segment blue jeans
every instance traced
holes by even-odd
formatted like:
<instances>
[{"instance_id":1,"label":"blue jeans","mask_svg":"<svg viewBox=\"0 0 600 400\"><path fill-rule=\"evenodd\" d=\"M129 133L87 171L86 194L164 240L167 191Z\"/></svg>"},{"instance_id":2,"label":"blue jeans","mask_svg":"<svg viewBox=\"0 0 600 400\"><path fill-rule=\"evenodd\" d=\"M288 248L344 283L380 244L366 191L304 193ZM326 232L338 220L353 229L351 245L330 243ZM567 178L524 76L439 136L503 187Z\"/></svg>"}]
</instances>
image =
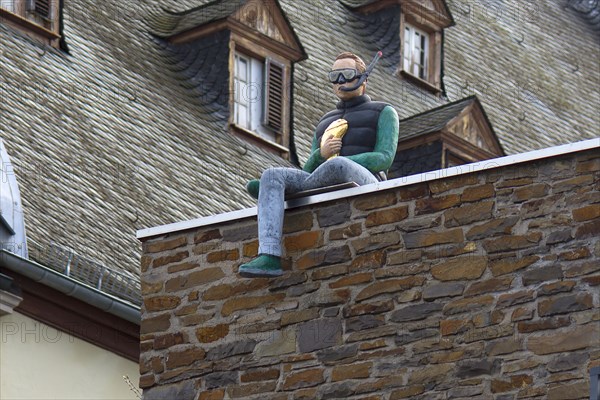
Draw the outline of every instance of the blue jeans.
<instances>
[{"instance_id":1,"label":"blue jeans","mask_svg":"<svg viewBox=\"0 0 600 400\"><path fill-rule=\"evenodd\" d=\"M296 168L270 168L264 171L261 177L258 204L258 212L259 254L267 254L275 256L282 256L282 248L281 244L284 213L284 197L286 193L292 193L353 181L360 185L374 183L378 181L374 175L366 168L344 157L335 157L323 163L311 173Z\"/></svg>"}]
</instances>

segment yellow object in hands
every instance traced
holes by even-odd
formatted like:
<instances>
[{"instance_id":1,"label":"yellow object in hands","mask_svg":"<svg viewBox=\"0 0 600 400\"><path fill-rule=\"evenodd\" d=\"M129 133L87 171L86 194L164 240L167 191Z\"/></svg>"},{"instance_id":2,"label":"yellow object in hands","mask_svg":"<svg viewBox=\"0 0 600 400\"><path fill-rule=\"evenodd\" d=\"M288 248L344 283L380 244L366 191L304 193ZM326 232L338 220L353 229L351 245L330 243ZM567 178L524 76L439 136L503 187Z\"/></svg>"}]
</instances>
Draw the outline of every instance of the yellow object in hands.
<instances>
[{"instance_id":1,"label":"yellow object in hands","mask_svg":"<svg viewBox=\"0 0 600 400\"><path fill-rule=\"evenodd\" d=\"M347 131L348 127L348 122L344 119L337 119L330 124L326 129L322 136L321 141L321 147L325 141L331 137L340 138L340 139L344 136ZM339 154L335 154L328 158L329 159L336 157Z\"/></svg>"}]
</instances>

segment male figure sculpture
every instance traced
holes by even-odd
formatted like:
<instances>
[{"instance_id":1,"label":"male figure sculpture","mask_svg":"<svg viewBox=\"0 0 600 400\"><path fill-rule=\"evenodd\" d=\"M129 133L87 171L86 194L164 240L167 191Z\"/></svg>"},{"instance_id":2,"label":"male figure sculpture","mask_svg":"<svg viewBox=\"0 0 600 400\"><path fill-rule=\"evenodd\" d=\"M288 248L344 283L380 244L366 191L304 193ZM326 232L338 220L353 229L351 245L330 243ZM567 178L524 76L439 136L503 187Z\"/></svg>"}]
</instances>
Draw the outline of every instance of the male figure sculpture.
<instances>
[{"instance_id":1,"label":"male figure sculpture","mask_svg":"<svg viewBox=\"0 0 600 400\"><path fill-rule=\"evenodd\" d=\"M254 195L258 192L258 216L259 244L258 257L239 267L239 274L243 277L275 277L282 274L281 264L282 248L281 244L284 212L284 193L291 193L353 181L360 185L378 182L381 172L387 172L393 161L398 143L398 116L393 107L386 103L373 101L365 94L367 81L360 76L368 73L364 62L358 56L345 51L337 57L328 76L336 96L340 99L335 109L323 116L317 125L313 139L311 153L303 169L289 168L271 168L264 171L259 181L251 181L248 185L249 192ZM363 81L357 88L352 87Z\"/></svg>"}]
</instances>

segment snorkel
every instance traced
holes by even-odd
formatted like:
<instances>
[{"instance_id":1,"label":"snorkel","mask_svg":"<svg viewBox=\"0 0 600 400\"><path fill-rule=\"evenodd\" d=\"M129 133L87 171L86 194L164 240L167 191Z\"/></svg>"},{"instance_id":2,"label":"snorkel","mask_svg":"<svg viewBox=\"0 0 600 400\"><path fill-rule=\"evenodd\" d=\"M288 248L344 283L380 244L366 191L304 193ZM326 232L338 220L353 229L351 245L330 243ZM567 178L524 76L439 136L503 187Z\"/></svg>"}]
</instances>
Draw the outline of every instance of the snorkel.
<instances>
[{"instance_id":1,"label":"snorkel","mask_svg":"<svg viewBox=\"0 0 600 400\"><path fill-rule=\"evenodd\" d=\"M368 76L372 71L374 68L376 64L382 56L382 51L378 51L377 53L369 65L366 70L360 77L357 82L353 86L349 87L344 86L339 88L340 90L345 91L353 91L357 89L367 80Z\"/></svg>"}]
</instances>

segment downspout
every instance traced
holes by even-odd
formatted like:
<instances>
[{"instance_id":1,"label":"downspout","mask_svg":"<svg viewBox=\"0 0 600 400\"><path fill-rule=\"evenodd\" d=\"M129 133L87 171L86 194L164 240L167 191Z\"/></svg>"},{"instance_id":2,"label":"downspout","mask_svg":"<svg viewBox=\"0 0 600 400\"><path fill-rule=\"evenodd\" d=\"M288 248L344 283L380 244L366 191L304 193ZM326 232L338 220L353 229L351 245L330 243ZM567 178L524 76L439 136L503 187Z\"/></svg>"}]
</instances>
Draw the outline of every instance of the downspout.
<instances>
[{"instance_id":1,"label":"downspout","mask_svg":"<svg viewBox=\"0 0 600 400\"><path fill-rule=\"evenodd\" d=\"M5 268L58 291L64 294L75 298L108 313L135 324L140 325L141 321L141 311L139 307L111 295L107 294L87 285L59 273L33 261L21 257L5 250L0 250L0 267Z\"/></svg>"}]
</instances>

